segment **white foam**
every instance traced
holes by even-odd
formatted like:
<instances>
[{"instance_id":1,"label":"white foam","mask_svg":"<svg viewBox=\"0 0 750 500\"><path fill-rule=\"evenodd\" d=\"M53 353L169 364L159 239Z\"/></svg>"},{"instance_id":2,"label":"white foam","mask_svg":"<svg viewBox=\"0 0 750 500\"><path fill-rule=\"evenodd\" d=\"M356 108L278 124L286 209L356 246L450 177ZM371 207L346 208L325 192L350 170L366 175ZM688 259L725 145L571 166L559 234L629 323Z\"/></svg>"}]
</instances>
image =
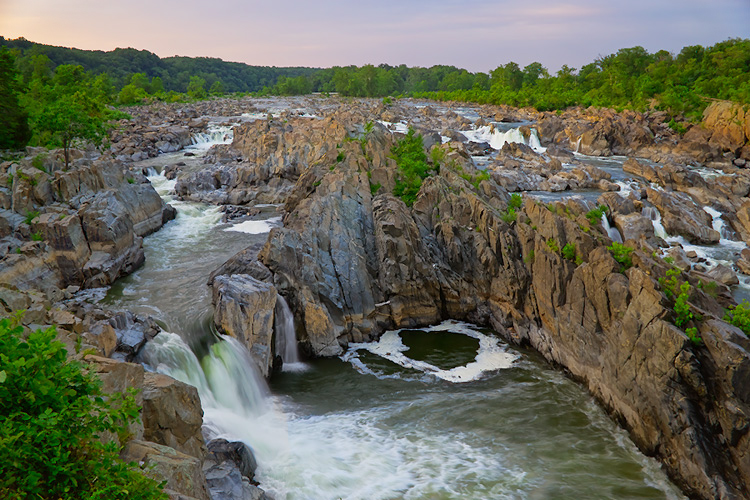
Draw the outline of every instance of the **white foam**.
<instances>
[{"instance_id":1,"label":"white foam","mask_svg":"<svg viewBox=\"0 0 750 500\"><path fill-rule=\"evenodd\" d=\"M402 121L396 123L385 121L378 120L378 124L379 123L386 127L389 131L398 133L407 134L409 129L408 123Z\"/></svg>"},{"instance_id":2,"label":"white foam","mask_svg":"<svg viewBox=\"0 0 750 500\"><path fill-rule=\"evenodd\" d=\"M281 221L281 217L275 217L265 220L249 220L235 224L229 227L224 229L224 231L234 231L249 234L259 234L268 233L273 227L277 227L278 223Z\"/></svg>"},{"instance_id":3,"label":"white foam","mask_svg":"<svg viewBox=\"0 0 750 500\"><path fill-rule=\"evenodd\" d=\"M520 128L513 128L504 132L496 128L494 124L490 124L476 129L461 132L469 141L479 143L484 142L489 143L492 148L499 151L507 143L514 143L525 144L529 146L538 153L542 153L547 150L541 146L536 129L531 129L530 136L527 142Z\"/></svg>"},{"instance_id":4,"label":"white foam","mask_svg":"<svg viewBox=\"0 0 750 500\"><path fill-rule=\"evenodd\" d=\"M354 353L359 350L366 350L405 368L416 370L453 383L460 383L473 381L478 379L488 372L510 368L519 356L507 352L500 344L498 340L476 330L466 323L448 321L423 330L427 332L443 332L448 331L469 336L479 340L479 350L473 362L448 370L444 370L429 363L412 359L404 354L410 349L403 343L399 334L401 330L385 332L378 342L350 344L349 354L341 359L351 362L355 358ZM357 364L352 365L361 370L363 364L360 360Z\"/></svg>"},{"instance_id":5,"label":"white foam","mask_svg":"<svg viewBox=\"0 0 750 500\"><path fill-rule=\"evenodd\" d=\"M233 126L211 124L205 132L193 134L191 138L191 145L184 149L189 150L194 150L203 151L207 150L212 146L218 144L231 144L233 140Z\"/></svg>"}]
</instances>

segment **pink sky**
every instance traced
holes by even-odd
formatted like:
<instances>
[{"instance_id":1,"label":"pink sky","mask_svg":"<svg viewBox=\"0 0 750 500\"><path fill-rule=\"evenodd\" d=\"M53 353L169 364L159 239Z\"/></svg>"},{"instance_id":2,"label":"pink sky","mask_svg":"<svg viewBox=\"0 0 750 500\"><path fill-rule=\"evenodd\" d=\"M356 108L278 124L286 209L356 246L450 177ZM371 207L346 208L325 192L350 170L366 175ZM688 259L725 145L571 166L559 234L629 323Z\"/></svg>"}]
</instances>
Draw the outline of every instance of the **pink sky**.
<instances>
[{"instance_id":1,"label":"pink sky","mask_svg":"<svg viewBox=\"0 0 750 500\"><path fill-rule=\"evenodd\" d=\"M0 35L10 38L23 37L36 42L87 49L111 50L119 46L150 50L160 56L207 56L259 65L328 67L335 65L382 63L427 66L446 63L476 71L487 71L512 60L524 65L537 60L554 71L563 64L577 67L624 47L640 45L652 52L663 48L674 52L686 45L710 45L731 37L750 38L750 0L631 0L625 3L608 0L583 0L569 1L539 0L535 2L472 0L381 0L377 2L279 0L275 2L228 0L219 3L189 0L132 0L125 2L107 0L0 0Z\"/></svg>"}]
</instances>

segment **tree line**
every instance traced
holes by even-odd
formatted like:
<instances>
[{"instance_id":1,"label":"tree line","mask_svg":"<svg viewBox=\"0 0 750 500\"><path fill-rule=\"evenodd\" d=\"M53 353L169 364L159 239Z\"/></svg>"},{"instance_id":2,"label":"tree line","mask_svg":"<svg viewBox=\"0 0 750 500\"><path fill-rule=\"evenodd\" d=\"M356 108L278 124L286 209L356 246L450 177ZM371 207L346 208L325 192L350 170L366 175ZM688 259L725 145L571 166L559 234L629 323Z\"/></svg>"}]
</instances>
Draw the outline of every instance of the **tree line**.
<instances>
[{"instance_id":1,"label":"tree line","mask_svg":"<svg viewBox=\"0 0 750 500\"><path fill-rule=\"evenodd\" d=\"M454 66L438 65L430 68L382 65L334 67L327 69L259 67L207 58L161 58L147 51L120 49L108 52L73 49L37 44L24 39L8 40L0 37L0 149L16 149L28 144L69 148L76 137L100 142L106 133L106 122L119 115L113 107L162 100L171 102L205 98L230 92L252 92L256 95L301 95L317 92L359 97L403 96L499 105L530 106L540 110L558 110L573 106L588 106L643 110L654 108L664 110L678 120L698 120L711 99L723 99L750 105L750 39L730 39L706 48L698 45L685 47L676 55L666 51L650 53L642 47L625 48L606 56L602 56L578 70L565 65L553 75L541 63L535 62L522 67L511 61L487 73L472 73Z\"/></svg>"}]
</instances>

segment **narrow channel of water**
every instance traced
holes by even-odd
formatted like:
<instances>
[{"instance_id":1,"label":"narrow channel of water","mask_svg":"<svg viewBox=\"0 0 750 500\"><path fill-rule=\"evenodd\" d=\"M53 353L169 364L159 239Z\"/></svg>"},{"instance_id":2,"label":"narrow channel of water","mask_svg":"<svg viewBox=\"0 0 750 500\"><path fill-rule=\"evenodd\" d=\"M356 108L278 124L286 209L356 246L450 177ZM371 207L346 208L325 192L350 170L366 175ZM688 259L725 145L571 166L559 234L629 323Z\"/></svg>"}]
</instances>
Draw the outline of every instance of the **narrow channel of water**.
<instances>
[{"instance_id":1,"label":"narrow channel of water","mask_svg":"<svg viewBox=\"0 0 750 500\"><path fill-rule=\"evenodd\" d=\"M246 245L263 242L277 215L269 214L231 227L221 223L217 208L171 199L172 182L154 175L151 180L161 195L178 209L178 218L145 240L146 265L114 286L105 300L112 306L154 315L166 330L149 346L143 360L151 367L197 386L201 397L208 434L246 441L254 450L260 464L257 476L263 487L280 499L530 499L567 498L584 499L683 498L653 461L640 454L624 432L615 426L584 390L534 355L506 345L490 331L474 329L471 325L449 323L433 329L389 333L376 345L355 344L342 358L308 361L307 370L278 373L268 389L253 367L247 352L237 341L218 341L211 327L211 297L206 282L209 273Z\"/></svg>"}]
</instances>

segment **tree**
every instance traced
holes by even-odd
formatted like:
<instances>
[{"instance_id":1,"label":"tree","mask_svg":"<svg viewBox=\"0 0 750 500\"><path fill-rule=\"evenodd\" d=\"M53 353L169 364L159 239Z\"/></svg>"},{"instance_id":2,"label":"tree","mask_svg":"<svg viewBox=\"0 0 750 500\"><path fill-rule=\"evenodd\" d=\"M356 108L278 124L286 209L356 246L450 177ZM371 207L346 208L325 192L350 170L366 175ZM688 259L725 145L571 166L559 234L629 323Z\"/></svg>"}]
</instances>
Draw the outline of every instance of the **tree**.
<instances>
[{"instance_id":1,"label":"tree","mask_svg":"<svg viewBox=\"0 0 750 500\"><path fill-rule=\"evenodd\" d=\"M3 47L0 50L0 149L16 149L21 148L29 141L31 134L29 129L27 116L19 102L20 86L18 82L14 58L7 48Z\"/></svg>"},{"instance_id":2,"label":"tree","mask_svg":"<svg viewBox=\"0 0 750 500\"><path fill-rule=\"evenodd\" d=\"M208 92L212 95L217 95L219 96L224 94L224 86L221 80L216 80L211 86Z\"/></svg>"},{"instance_id":3,"label":"tree","mask_svg":"<svg viewBox=\"0 0 750 500\"><path fill-rule=\"evenodd\" d=\"M66 170L70 162L69 151L76 140L87 141L99 147L104 140L109 129L109 121L117 116L106 107L102 94L92 84L92 78L84 72L82 66L62 65L57 67L49 84L36 80L31 82L32 91L24 97L24 104L29 113L29 119L34 135L34 142L49 147L63 147Z\"/></svg>"},{"instance_id":4,"label":"tree","mask_svg":"<svg viewBox=\"0 0 750 500\"><path fill-rule=\"evenodd\" d=\"M205 88L206 83L204 79L198 76L191 76L189 83L187 87L187 93L195 99L203 99L207 96Z\"/></svg>"},{"instance_id":5,"label":"tree","mask_svg":"<svg viewBox=\"0 0 750 500\"><path fill-rule=\"evenodd\" d=\"M102 393L100 381L79 362L68 359L64 344L54 340L57 332L54 327L34 332L25 337L16 319L3 318L0 322L0 497L22 500L72 500L76 499L99 500L165 500L166 496L156 482L144 476L135 464L126 464L119 460L117 443L102 444L98 435L105 432L117 434L126 432L127 423L137 417L138 411L132 393L108 396Z\"/></svg>"}]
</instances>

